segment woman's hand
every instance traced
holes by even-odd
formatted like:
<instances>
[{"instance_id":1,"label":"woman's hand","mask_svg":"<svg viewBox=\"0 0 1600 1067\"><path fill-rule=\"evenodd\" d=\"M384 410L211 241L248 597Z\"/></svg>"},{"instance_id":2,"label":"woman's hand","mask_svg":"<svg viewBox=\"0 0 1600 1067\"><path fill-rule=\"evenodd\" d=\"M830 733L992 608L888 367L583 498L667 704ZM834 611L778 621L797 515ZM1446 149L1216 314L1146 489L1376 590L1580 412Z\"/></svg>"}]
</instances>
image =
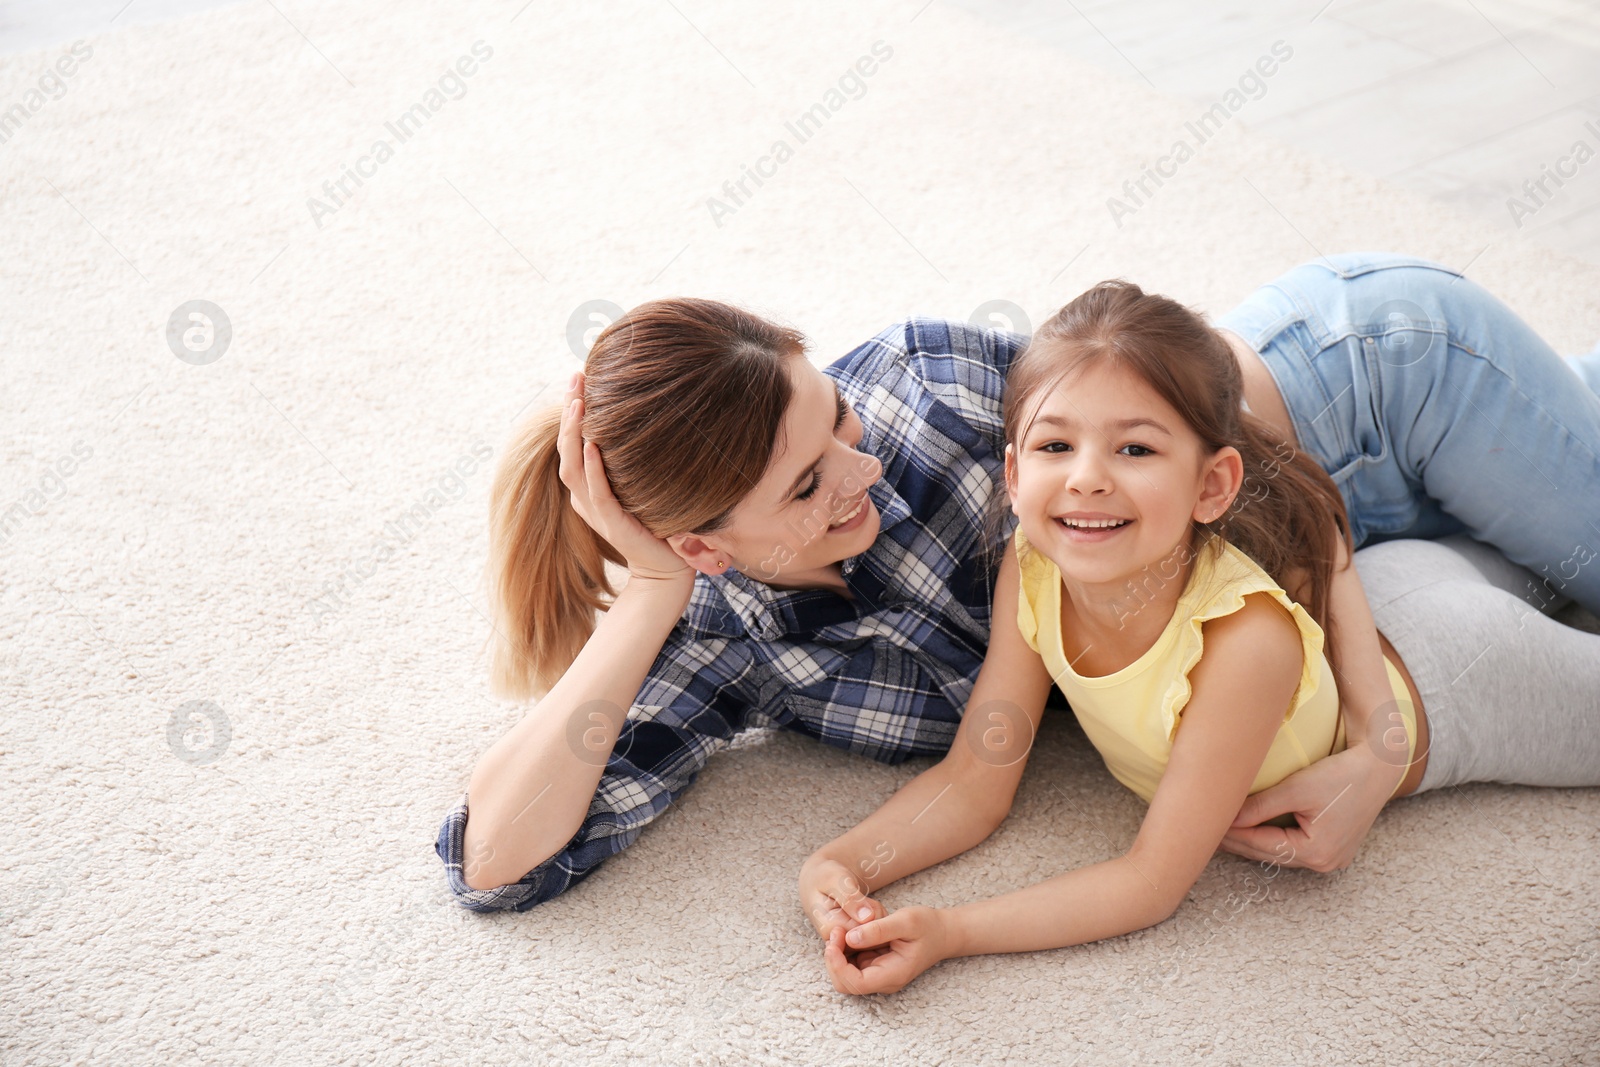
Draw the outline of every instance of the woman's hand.
<instances>
[{"instance_id":1,"label":"woman's hand","mask_svg":"<svg viewBox=\"0 0 1600 1067\"><path fill-rule=\"evenodd\" d=\"M928 907L912 906L900 909L848 932L837 930L830 933L825 951L825 962L836 991L852 994L891 993L901 990L923 972L950 955L950 931L946 912Z\"/></svg>"},{"instance_id":2,"label":"woman's hand","mask_svg":"<svg viewBox=\"0 0 1600 1067\"><path fill-rule=\"evenodd\" d=\"M864 884L846 866L832 859L810 859L802 868L799 883L802 906L820 937L825 941L831 938L835 929L845 933L866 921L883 917L888 911L883 905L866 894Z\"/></svg>"},{"instance_id":3,"label":"woman's hand","mask_svg":"<svg viewBox=\"0 0 1600 1067\"><path fill-rule=\"evenodd\" d=\"M1247 858L1286 867L1302 867L1325 873L1348 867L1373 823L1395 789L1398 767L1374 755L1364 743L1321 759L1271 787L1247 798L1220 845L1224 850ZM1287 812L1293 813L1299 826L1291 828L1255 825Z\"/></svg>"},{"instance_id":4,"label":"woman's hand","mask_svg":"<svg viewBox=\"0 0 1600 1067\"><path fill-rule=\"evenodd\" d=\"M623 510L612 492L598 447L582 438L583 398L583 375L576 371L566 391L558 439L559 477L568 490L573 509L623 557L632 576L655 579L692 578L694 571L665 541L649 532L635 517Z\"/></svg>"}]
</instances>

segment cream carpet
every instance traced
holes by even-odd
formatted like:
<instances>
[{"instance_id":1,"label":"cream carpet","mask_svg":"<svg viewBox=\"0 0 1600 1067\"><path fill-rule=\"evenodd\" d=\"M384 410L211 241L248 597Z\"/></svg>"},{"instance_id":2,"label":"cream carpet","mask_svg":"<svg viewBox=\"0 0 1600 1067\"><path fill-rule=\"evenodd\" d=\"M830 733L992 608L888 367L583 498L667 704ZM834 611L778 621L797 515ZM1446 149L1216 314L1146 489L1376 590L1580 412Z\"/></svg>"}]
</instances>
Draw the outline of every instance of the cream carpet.
<instances>
[{"instance_id":1,"label":"cream carpet","mask_svg":"<svg viewBox=\"0 0 1600 1067\"><path fill-rule=\"evenodd\" d=\"M1600 792L1476 786L1396 804L1348 871L1330 877L1217 857L1177 916L1156 928L1083 948L947 962L890 999L834 994L794 890L799 862L929 763L887 768L793 737L759 737L714 759L683 803L575 892L525 914L473 915L450 899L432 841L479 753L525 711L487 695L481 589L487 484L514 417L575 368L568 320L584 303L692 293L739 301L802 327L824 363L908 312L966 317L987 300L1014 300L1034 323L1089 283L1119 273L1216 311L1317 250L1401 248L1469 269L1569 352L1600 337L1600 271L1479 230L1446 210L1223 125L1134 210L1114 221L1106 201L1186 137L1195 108L1023 44L937 2L872 0L771 7L696 0L597 5L269 0L104 36L0 59L0 225L5 233L0 767L5 819L0 1034L4 1063L1038 1063L1596 1063ZM1143 806L1111 780L1069 720L1048 722L1009 823L977 850L887 890L888 903L952 903L1001 892L1120 851L1135 835ZM232 336L186 316L197 299L222 309ZM1264 85L1297 77L1291 57Z\"/></svg>"}]
</instances>

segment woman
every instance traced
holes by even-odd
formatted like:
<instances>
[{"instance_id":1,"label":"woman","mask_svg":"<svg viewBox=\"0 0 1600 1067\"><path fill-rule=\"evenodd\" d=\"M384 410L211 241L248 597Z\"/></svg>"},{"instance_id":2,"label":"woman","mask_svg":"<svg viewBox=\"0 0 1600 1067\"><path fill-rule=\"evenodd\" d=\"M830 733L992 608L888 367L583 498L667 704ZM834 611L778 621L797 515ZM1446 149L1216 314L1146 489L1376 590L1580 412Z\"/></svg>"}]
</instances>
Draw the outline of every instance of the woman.
<instances>
[{"instance_id":1,"label":"woman","mask_svg":"<svg viewBox=\"0 0 1600 1067\"><path fill-rule=\"evenodd\" d=\"M799 335L715 302L684 300L644 304L601 333L563 409L531 419L502 462L493 491L490 571L495 603L494 684L511 697L545 690L538 706L485 753L435 845L459 903L474 910L529 909L587 876L681 795L710 754L750 723L776 723L887 762L948 751L987 647L997 541L982 528L1001 474L1003 379L1025 338L962 323L916 320L889 328L822 372L808 364ZM1220 325L1237 333L1245 403L1325 466L1346 497L1355 537L1445 534L1457 522L1594 609L1600 606L1600 566L1573 570L1571 547L1600 529L1600 399L1579 389L1563 361L1490 294L1440 267L1396 257L1346 256L1301 268L1260 291ZM1238 823L1304 810L1300 828L1237 828L1224 846L1284 863L1286 841L1305 866L1342 867L1408 768L1366 739L1376 703L1343 709L1350 747L1251 799ZM1429 374L1449 382L1459 410L1483 410L1498 426L1463 437L1433 390L1395 388ZM1495 521L1508 502L1527 515L1551 495L1529 466L1564 486L1592 487L1541 519L1541 530ZM602 561L627 565L630 580L596 626L592 611L610 595ZM1334 612L1335 632L1371 632L1363 603L1352 621ZM1349 657L1368 664L1355 688L1376 692L1371 656ZM1483 451L1484 435L1511 434L1513 446ZM1476 478L1494 479L1500 496L1473 491Z\"/></svg>"}]
</instances>

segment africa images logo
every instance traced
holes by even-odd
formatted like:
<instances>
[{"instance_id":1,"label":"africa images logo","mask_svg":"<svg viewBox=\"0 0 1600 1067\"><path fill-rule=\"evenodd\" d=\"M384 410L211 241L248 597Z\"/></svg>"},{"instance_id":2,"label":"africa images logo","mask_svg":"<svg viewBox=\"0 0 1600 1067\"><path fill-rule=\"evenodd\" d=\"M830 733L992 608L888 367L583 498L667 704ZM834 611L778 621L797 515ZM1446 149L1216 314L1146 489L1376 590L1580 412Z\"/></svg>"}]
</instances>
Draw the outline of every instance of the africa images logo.
<instances>
[{"instance_id":1,"label":"africa images logo","mask_svg":"<svg viewBox=\"0 0 1600 1067\"><path fill-rule=\"evenodd\" d=\"M382 138L375 141L369 153L356 160L354 167L345 167L337 179L324 182L322 189L327 198L326 202L314 196L308 198L307 207L313 222L321 229L325 217L335 213L371 178L377 174L378 166L395 157L396 146L410 140L434 114L440 111L449 100L459 100L467 94L465 79L472 77L494 54L493 48L480 39L471 46L472 56L463 55L425 92L420 100L402 113L396 120L385 123L385 128L396 138L394 143Z\"/></svg>"}]
</instances>

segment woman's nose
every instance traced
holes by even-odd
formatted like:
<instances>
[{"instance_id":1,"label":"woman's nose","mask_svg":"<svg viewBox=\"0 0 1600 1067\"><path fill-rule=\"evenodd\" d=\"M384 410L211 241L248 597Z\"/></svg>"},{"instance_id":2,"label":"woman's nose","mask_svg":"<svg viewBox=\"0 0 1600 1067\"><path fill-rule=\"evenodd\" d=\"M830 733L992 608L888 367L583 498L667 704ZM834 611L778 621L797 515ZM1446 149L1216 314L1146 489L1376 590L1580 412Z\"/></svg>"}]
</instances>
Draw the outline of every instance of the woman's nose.
<instances>
[{"instance_id":1,"label":"woman's nose","mask_svg":"<svg viewBox=\"0 0 1600 1067\"><path fill-rule=\"evenodd\" d=\"M855 461L859 481L863 488L872 485L882 478L883 471L882 462L876 457L866 453L857 452Z\"/></svg>"},{"instance_id":2,"label":"woman's nose","mask_svg":"<svg viewBox=\"0 0 1600 1067\"><path fill-rule=\"evenodd\" d=\"M836 439L847 452L845 475L839 491L844 497L852 497L881 478L883 471L882 462L870 454L859 451L857 447L863 439L860 422L851 420L855 425L853 434L848 433Z\"/></svg>"}]
</instances>

